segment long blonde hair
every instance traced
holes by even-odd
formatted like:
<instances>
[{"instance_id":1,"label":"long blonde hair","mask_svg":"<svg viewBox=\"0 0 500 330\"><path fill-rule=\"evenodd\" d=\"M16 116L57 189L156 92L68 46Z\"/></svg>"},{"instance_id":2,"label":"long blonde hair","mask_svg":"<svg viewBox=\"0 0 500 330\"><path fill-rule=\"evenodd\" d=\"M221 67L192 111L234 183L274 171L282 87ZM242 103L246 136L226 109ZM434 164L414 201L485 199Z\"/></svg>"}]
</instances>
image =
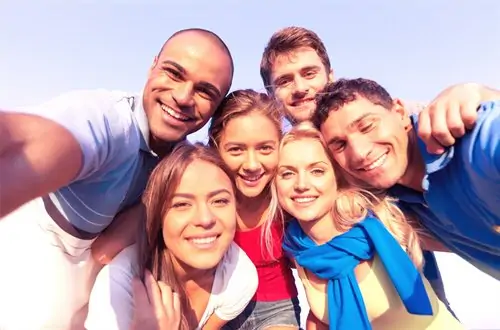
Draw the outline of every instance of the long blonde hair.
<instances>
[{"instance_id":1,"label":"long blonde hair","mask_svg":"<svg viewBox=\"0 0 500 330\"><path fill-rule=\"evenodd\" d=\"M233 119L256 113L262 114L272 122L276 129L281 139L282 133L283 108L282 104L276 101L264 93L260 93L250 89L243 89L234 91L226 96L213 117L208 131L209 145L218 149L222 135L229 122ZM270 203L267 209L267 213L265 221L263 225L264 229L262 232L261 242L265 247L265 251L272 259L276 259L273 251L274 243L272 235L272 225L277 221L283 222L280 218L279 205L277 195L274 189L269 189L270 183L265 189L269 191L270 197Z\"/></svg>"},{"instance_id":2,"label":"long blonde hair","mask_svg":"<svg viewBox=\"0 0 500 330\"><path fill-rule=\"evenodd\" d=\"M338 231L343 232L348 231L355 224L364 219L370 211L374 213L379 220L385 225L388 230L406 251L412 261L418 269L422 269L423 265L423 256L418 235L416 230L411 224L411 219L407 218L395 203L395 200L383 192L370 192L357 186L353 186L351 178L340 168L331 155L321 134L311 122L303 122L292 128L291 131L285 134L280 144L279 152L288 143L294 141L304 139L311 139L319 142L322 146L335 171L338 190L338 194L335 198L332 209L332 213L335 227Z\"/></svg>"}]
</instances>

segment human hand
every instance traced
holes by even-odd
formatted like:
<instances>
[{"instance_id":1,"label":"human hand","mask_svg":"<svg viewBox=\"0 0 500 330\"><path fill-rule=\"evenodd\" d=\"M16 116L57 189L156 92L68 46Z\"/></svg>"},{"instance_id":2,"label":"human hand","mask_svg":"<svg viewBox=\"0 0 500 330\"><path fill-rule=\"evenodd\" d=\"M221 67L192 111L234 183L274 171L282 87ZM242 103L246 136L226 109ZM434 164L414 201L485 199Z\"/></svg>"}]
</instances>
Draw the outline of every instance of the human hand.
<instances>
[{"instance_id":1,"label":"human hand","mask_svg":"<svg viewBox=\"0 0 500 330\"><path fill-rule=\"evenodd\" d=\"M427 149L430 153L439 154L443 153L446 147L454 144L457 138L462 137L466 131L474 126L477 118L477 110L481 102L485 101L481 91L487 87L472 83L451 86L442 92L425 108L419 113L418 128L418 135L426 145Z\"/></svg>"},{"instance_id":2,"label":"human hand","mask_svg":"<svg viewBox=\"0 0 500 330\"><path fill-rule=\"evenodd\" d=\"M132 283L133 285L134 311L132 324L130 330L176 330L180 328L181 310L180 298L178 294L172 291L171 287L161 281L157 282L149 271L145 271L144 284L138 278L134 278Z\"/></svg>"}]
</instances>

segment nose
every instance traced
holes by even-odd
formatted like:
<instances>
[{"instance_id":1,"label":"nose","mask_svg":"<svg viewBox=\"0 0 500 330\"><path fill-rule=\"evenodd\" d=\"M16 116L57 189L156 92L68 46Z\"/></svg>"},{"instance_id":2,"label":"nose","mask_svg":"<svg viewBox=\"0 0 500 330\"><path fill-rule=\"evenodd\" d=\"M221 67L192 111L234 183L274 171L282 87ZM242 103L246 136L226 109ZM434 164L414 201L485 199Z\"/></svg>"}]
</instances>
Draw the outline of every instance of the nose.
<instances>
[{"instance_id":1,"label":"nose","mask_svg":"<svg viewBox=\"0 0 500 330\"><path fill-rule=\"evenodd\" d=\"M194 104L193 93L194 95L194 87L192 83L190 82L185 82L180 84L179 84L174 88L172 93L172 97L179 107L183 108L184 107L192 107Z\"/></svg>"},{"instance_id":2,"label":"nose","mask_svg":"<svg viewBox=\"0 0 500 330\"><path fill-rule=\"evenodd\" d=\"M307 82L301 77L296 77L294 81L294 93L298 95L302 95L307 94L309 90L309 86Z\"/></svg>"},{"instance_id":3,"label":"nose","mask_svg":"<svg viewBox=\"0 0 500 330\"><path fill-rule=\"evenodd\" d=\"M357 136L349 141L348 142L349 157L354 165L363 163L369 154L372 148L372 144L365 136L361 135L357 135Z\"/></svg>"},{"instance_id":4,"label":"nose","mask_svg":"<svg viewBox=\"0 0 500 330\"><path fill-rule=\"evenodd\" d=\"M258 160L258 156L257 156L255 151L254 150L250 150L246 152L246 157L245 161L242 166L245 171L252 172L256 172L261 168L260 163Z\"/></svg>"},{"instance_id":5,"label":"nose","mask_svg":"<svg viewBox=\"0 0 500 330\"><path fill-rule=\"evenodd\" d=\"M309 181L306 174L302 173L298 173L298 174L296 177L296 179L294 187L295 190L301 192L307 191L309 188Z\"/></svg>"},{"instance_id":6,"label":"nose","mask_svg":"<svg viewBox=\"0 0 500 330\"><path fill-rule=\"evenodd\" d=\"M205 203L198 208L198 213L196 217L195 224L197 226L202 227L207 229L212 227L214 226L216 222L216 218L210 207L207 203Z\"/></svg>"}]
</instances>

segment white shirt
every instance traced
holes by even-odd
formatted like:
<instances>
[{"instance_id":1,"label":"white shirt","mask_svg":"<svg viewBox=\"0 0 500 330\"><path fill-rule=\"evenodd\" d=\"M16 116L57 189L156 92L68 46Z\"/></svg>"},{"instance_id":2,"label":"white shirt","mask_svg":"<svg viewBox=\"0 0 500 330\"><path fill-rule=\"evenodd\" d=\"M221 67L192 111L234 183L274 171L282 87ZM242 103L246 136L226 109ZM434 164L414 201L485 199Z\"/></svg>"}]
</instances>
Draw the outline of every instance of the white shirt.
<instances>
[{"instance_id":1,"label":"white shirt","mask_svg":"<svg viewBox=\"0 0 500 330\"><path fill-rule=\"evenodd\" d=\"M129 330L132 321L134 305L131 282L133 277L138 276L137 245L125 249L119 254L106 266L99 273L91 293L88 315L85 324L87 330ZM258 275L255 267L244 251L233 242L217 267L210 297L205 311L198 325L198 330L204 325L212 314L223 320L229 321L237 317L244 309L255 294L258 284Z\"/></svg>"}]
</instances>

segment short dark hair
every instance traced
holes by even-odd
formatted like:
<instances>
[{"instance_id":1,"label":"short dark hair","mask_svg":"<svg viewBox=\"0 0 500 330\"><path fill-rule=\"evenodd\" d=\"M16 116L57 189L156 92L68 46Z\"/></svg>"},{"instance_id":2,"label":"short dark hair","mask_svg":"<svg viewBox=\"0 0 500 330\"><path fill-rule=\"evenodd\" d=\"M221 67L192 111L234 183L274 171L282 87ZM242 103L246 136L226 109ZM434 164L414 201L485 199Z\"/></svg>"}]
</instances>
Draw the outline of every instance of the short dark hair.
<instances>
[{"instance_id":1,"label":"short dark hair","mask_svg":"<svg viewBox=\"0 0 500 330\"><path fill-rule=\"evenodd\" d=\"M334 82L328 83L322 91L317 94L316 99L317 108L312 117L312 121L318 129L326 120L330 112L335 111L348 104L360 98L365 98L374 104L379 105L387 109L391 109L393 104L393 100L389 93L380 85L374 81L362 78L355 79L340 79Z\"/></svg>"},{"instance_id":2,"label":"short dark hair","mask_svg":"<svg viewBox=\"0 0 500 330\"><path fill-rule=\"evenodd\" d=\"M190 32L197 33L204 36L209 38L217 44L228 56L230 60L232 75L234 74L234 63L232 55L227 45L220 36L213 32L202 28L187 28L178 31L171 35L165 42L159 52L158 57L163 51L163 50L169 41L178 36L182 34Z\"/></svg>"}]
</instances>

